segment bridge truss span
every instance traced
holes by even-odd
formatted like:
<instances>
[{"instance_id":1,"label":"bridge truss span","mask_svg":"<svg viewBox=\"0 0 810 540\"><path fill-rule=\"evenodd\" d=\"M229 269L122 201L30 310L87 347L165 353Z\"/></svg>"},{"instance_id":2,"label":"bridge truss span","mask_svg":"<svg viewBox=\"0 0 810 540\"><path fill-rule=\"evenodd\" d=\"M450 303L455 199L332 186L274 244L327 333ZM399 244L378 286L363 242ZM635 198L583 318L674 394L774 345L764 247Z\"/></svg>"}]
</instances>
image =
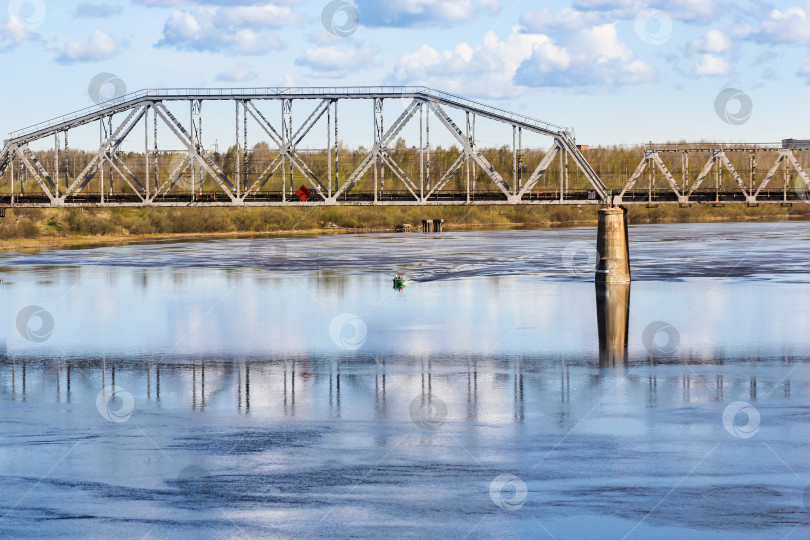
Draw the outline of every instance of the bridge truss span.
<instances>
[{"instance_id":1,"label":"bridge truss span","mask_svg":"<svg viewBox=\"0 0 810 540\"><path fill-rule=\"evenodd\" d=\"M0 207L143 206L210 206L600 204L606 201L609 192L574 141L572 130L439 91L421 87L362 87L350 88L191 89L145 90L11 133L0 154ZM204 109L229 107L234 129L226 134L220 123L203 131ZM92 130L98 124L98 143L88 151L69 148L69 141L76 130ZM361 124L370 136L351 150L341 137L347 124L354 135ZM523 140L529 136L547 140L541 149L524 148ZM224 153L219 153L219 140L233 141ZM405 132L414 143L407 144Z\"/></svg>"},{"instance_id":2,"label":"bridge truss span","mask_svg":"<svg viewBox=\"0 0 810 540\"><path fill-rule=\"evenodd\" d=\"M810 202L810 148L798 148L769 145L742 144L725 146L705 145L651 145L644 149L643 157L623 188L612 200L617 204L707 204L722 205L728 203L755 205L763 203L791 204L796 201Z\"/></svg>"}]
</instances>

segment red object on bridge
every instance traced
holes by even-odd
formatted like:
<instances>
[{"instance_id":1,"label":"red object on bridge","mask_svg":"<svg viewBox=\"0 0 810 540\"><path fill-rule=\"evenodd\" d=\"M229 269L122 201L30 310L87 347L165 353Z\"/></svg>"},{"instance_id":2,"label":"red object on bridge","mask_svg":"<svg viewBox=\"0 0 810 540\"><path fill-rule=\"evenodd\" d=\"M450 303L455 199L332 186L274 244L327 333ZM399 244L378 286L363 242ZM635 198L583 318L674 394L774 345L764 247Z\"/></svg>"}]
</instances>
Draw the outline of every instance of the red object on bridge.
<instances>
[{"instance_id":1,"label":"red object on bridge","mask_svg":"<svg viewBox=\"0 0 810 540\"><path fill-rule=\"evenodd\" d=\"M296 192L296 194L299 198L301 201L305 201L311 196L311 192L306 186L302 185Z\"/></svg>"}]
</instances>

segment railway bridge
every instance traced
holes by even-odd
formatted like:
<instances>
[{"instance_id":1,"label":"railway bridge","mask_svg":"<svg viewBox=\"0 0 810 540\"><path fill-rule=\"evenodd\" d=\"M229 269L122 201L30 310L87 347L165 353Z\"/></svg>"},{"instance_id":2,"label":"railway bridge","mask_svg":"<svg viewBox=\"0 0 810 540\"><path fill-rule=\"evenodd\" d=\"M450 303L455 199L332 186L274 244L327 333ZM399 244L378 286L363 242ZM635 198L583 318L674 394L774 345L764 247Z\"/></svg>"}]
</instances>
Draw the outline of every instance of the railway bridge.
<instances>
[{"instance_id":1,"label":"railway bridge","mask_svg":"<svg viewBox=\"0 0 810 540\"><path fill-rule=\"evenodd\" d=\"M300 207L367 205L600 205L598 280L629 281L625 205L691 204L789 204L810 199L807 149L772 145L650 145L640 150L634 171L623 169L602 149L588 150L577 143L572 129L437 90L423 87L311 87L303 88L189 89L142 90L10 133L0 152L0 212L8 208L52 207L267 206Z\"/></svg>"},{"instance_id":2,"label":"railway bridge","mask_svg":"<svg viewBox=\"0 0 810 540\"><path fill-rule=\"evenodd\" d=\"M418 87L352 88L182 89L144 90L11 133L0 154L0 177L5 193L0 192L0 204L7 206L181 206L396 205L523 204L599 204L609 193L574 142L573 130L439 91ZM511 133L511 171L497 170L477 141L476 126L484 120ZM220 125L213 135L203 135L203 109L224 106L234 112L235 140L227 160L208 148L211 141L225 140ZM68 147L69 133L97 122L99 143L82 162L82 169L71 168L70 159L77 159ZM525 176L523 137L530 134L546 138L551 144L531 173ZM533 190L555 159L560 159L561 184L554 190ZM344 147L341 128L349 123L353 136L361 124L366 128L355 152ZM449 139L454 150L440 163L430 137ZM572 190L566 183L571 164L586 181ZM142 128L144 139L139 152L124 149ZM406 128L413 139L406 148L400 148ZM394 108L393 121L386 125L384 111ZM44 158L31 147L47 148L53 142ZM28 180L37 183L34 192L22 186ZM347 120L338 113L351 106ZM498 150L509 141L499 140L494 142ZM362 118L357 108L364 106L368 114ZM389 176L388 190L384 185L386 172ZM250 148L249 139L261 143Z\"/></svg>"}]
</instances>

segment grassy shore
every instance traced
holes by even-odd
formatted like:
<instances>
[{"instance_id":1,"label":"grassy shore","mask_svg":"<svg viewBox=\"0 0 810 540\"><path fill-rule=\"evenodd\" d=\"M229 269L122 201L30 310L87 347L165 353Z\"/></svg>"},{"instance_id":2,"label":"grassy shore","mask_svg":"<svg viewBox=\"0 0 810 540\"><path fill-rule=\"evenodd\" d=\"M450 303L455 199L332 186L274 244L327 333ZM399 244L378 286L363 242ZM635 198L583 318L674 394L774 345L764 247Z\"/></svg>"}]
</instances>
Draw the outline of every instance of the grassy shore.
<instances>
[{"instance_id":1,"label":"grassy shore","mask_svg":"<svg viewBox=\"0 0 810 540\"><path fill-rule=\"evenodd\" d=\"M7 250L34 249L46 247L74 247L122 242L140 239L222 237L251 234L387 231L404 222L419 226L422 219L444 219L447 230L480 227L521 226L530 227L595 225L597 218L597 206L569 207L490 206L486 207L430 207L240 208L15 209L7 212L5 219L0 219L0 245ZM810 219L810 205L794 204L793 206L765 205L750 208L743 205L729 205L724 207L696 206L688 208L666 205L650 208L639 206L629 206L628 217L631 224L680 222L763 221L794 219Z\"/></svg>"}]
</instances>

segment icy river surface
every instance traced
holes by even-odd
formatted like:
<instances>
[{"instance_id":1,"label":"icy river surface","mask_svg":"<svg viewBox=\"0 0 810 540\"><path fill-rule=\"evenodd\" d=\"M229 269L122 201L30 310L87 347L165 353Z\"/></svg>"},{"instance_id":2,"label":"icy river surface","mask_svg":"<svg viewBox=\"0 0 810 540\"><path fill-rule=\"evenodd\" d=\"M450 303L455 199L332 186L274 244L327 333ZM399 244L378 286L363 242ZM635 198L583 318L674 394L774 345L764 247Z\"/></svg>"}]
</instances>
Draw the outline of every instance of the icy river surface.
<instances>
[{"instance_id":1,"label":"icy river surface","mask_svg":"<svg viewBox=\"0 0 810 540\"><path fill-rule=\"evenodd\" d=\"M604 291L594 286L595 230L591 228L254 238L152 243L0 255L0 537L179 538L299 538L306 537L783 539L810 538L810 223L774 223L650 225L630 227L632 286ZM396 272L409 280L401 290L391 287Z\"/></svg>"}]
</instances>

